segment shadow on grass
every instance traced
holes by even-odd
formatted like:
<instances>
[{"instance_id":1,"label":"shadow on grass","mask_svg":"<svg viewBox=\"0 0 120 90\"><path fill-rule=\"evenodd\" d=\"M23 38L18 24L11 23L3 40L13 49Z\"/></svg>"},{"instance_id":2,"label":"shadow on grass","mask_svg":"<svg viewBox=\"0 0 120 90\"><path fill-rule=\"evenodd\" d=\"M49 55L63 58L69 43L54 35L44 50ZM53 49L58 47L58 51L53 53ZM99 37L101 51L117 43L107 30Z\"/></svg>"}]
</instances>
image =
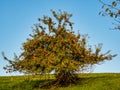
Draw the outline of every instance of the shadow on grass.
<instances>
[{"instance_id":1,"label":"shadow on grass","mask_svg":"<svg viewBox=\"0 0 120 90\"><path fill-rule=\"evenodd\" d=\"M39 90L44 89L49 89L55 87L53 88L58 88L62 86L56 86L53 84L54 80L52 79L49 80L25 80L12 86L12 90L19 90L17 89L22 90L32 90L37 89L35 90L41 89ZM77 85L78 86L90 85L90 84L94 83L99 80L103 80L103 81L107 79L110 79L110 77L102 76L98 76L94 77L82 77L77 79L76 83L68 85L72 87L73 87Z\"/></svg>"},{"instance_id":2,"label":"shadow on grass","mask_svg":"<svg viewBox=\"0 0 120 90\"><path fill-rule=\"evenodd\" d=\"M32 90L39 87L39 84L45 81L46 80L33 80L35 81L31 80L27 80L23 81L19 83L13 85L11 89L12 90Z\"/></svg>"}]
</instances>

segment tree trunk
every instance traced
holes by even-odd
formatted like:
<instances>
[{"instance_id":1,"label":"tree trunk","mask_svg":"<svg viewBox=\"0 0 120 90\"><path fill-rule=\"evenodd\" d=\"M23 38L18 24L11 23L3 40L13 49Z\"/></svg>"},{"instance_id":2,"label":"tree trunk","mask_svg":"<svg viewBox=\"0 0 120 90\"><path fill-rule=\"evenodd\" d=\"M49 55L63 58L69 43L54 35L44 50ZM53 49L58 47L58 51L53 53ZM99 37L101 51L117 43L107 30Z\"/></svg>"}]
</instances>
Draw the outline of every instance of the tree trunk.
<instances>
[{"instance_id":1,"label":"tree trunk","mask_svg":"<svg viewBox=\"0 0 120 90\"><path fill-rule=\"evenodd\" d=\"M70 85L71 84L75 84L78 77L78 76L73 73L65 71L64 69L63 71L62 71L57 75L56 76L56 80L54 82L55 85L66 86Z\"/></svg>"}]
</instances>

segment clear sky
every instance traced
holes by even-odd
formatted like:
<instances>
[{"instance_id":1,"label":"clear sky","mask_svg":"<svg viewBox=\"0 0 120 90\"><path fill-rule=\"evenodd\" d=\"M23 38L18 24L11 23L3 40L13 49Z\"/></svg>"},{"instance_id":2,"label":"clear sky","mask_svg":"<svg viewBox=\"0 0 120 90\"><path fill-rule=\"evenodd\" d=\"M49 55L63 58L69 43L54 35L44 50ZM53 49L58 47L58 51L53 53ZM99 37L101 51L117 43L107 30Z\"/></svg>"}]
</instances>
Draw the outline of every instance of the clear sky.
<instances>
[{"instance_id":1,"label":"clear sky","mask_svg":"<svg viewBox=\"0 0 120 90\"><path fill-rule=\"evenodd\" d=\"M44 15L51 15L50 9L57 11L60 9L64 11L66 11L73 14L73 16L71 19L71 21L75 23L74 25L74 29L76 33L79 29L81 34L88 34L90 38L87 40L89 41L88 43L93 45L93 46L99 43L103 43L102 53L104 53L108 50L111 50L111 53L119 55L116 57L111 61L107 61L100 65L96 65L93 72L120 72L120 40L119 42L120 36L120 31L110 30L110 28L115 27L111 24L113 21L111 18L105 17L98 15L99 11L101 11L101 5L98 0L0 0L0 52L4 51L6 55L7 56L11 59L13 59L14 53L19 54L21 51L22 43L26 41L26 39L32 31L31 26L32 28L33 24L37 23L37 18L41 17ZM2 55L0 55L0 75L17 75L20 73L16 73L6 74L2 67L9 63L3 60Z\"/></svg>"}]
</instances>

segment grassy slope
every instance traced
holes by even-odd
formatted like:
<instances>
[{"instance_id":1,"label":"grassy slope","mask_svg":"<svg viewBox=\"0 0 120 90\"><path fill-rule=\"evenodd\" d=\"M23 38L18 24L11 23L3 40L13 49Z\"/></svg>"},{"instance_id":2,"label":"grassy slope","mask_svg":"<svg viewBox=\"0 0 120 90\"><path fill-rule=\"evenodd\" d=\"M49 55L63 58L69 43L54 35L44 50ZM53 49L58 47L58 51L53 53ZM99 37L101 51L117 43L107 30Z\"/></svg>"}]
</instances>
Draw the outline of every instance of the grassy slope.
<instances>
[{"instance_id":1,"label":"grassy slope","mask_svg":"<svg viewBox=\"0 0 120 90\"><path fill-rule=\"evenodd\" d=\"M111 73L105 73L101 74L101 73L99 74L80 74L80 78L81 78L79 82L78 81L78 85L75 85L64 88L59 88L54 90L120 90L120 72L119 74ZM9 76L11 77L0 76L0 90L42 90L35 87L37 87L36 84L41 82L45 80L45 78L55 79L54 78L54 76L53 75L49 75L45 76L44 75L40 76Z\"/></svg>"}]
</instances>

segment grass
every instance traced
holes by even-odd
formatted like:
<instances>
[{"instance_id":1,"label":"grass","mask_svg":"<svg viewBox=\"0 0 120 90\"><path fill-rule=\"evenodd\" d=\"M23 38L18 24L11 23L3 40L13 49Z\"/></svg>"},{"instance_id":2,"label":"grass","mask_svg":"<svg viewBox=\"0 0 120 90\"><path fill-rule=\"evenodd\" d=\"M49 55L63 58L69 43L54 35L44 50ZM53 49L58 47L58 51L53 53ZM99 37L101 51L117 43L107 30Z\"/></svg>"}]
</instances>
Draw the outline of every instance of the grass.
<instances>
[{"instance_id":1,"label":"grass","mask_svg":"<svg viewBox=\"0 0 120 90\"><path fill-rule=\"evenodd\" d=\"M61 87L54 90L120 90L120 72L119 74L115 73L101 73L97 74L93 73L95 74L79 74L80 79L77 84L78 85L72 85L68 87ZM37 75L35 76L0 76L0 90L41 90L43 89L39 89L36 85L45 81L49 79L54 79L54 75Z\"/></svg>"}]
</instances>

